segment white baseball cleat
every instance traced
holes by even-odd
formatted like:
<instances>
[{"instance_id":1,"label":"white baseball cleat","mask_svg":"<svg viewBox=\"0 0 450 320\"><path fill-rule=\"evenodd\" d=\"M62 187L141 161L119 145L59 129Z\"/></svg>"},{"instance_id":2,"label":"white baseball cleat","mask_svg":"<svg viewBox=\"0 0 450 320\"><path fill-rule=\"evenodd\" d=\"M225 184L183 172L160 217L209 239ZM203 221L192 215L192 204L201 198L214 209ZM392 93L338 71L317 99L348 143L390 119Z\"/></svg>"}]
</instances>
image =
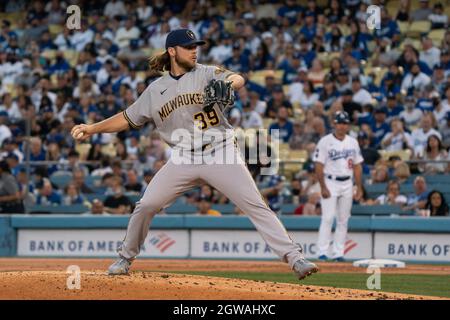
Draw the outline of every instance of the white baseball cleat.
<instances>
[{"instance_id":1,"label":"white baseball cleat","mask_svg":"<svg viewBox=\"0 0 450 320\"><path fill-rule=\"evenodd\" d=\"M293 266L293 270L297 276L299 280L301 280L310 275L319 271L318 267L313 263L303 258L301 258L295 262Z\"/></svg>"},{"instance_id":2,"label":"white baseball cleat","mask_svg":"<svg viewBox=\"0 0 450 320\"><path fill-rule=\"evenodd\" d=\"M129 273L129 269L131 265L131 261L125 258L121 257L113 263L108 269L108 275L128 275Z\"/></svg>"}]
</instances>

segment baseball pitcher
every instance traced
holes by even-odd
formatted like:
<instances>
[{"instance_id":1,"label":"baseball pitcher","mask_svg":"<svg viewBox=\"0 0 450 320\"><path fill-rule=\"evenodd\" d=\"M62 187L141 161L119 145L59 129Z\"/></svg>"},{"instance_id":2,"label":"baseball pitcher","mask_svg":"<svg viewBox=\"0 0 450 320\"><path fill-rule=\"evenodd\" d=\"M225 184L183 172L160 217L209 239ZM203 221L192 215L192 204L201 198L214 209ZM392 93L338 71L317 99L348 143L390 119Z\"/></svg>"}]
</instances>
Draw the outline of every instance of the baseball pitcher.
<instances>
[{"instance_id":1,"label":"baseball pitcher","mask_svg":"<svg viewBox=\"0 0 450 320\"><path fill-rule=\"evenodd\" d=\"M192 31L187 29L179 29L168 33L165 52L152 58L149 65L153 70L169 72L150 84L137 100L124 111L98 123L89 125L83 124L72 127L72 136L79 141L86 140L94 134L106 132L112 133L132 128L139 128L149 121L153 121L162 139L173 148L172 156L165 166L160 169L149 184L131 216L124 241L118 251L119 259L109 267L108 274L113 275L128 274L131 263L139 253L140 249L146 238L151 221L155 214L172 203L177 197L201 182L205 182L221 192L247 214L265 241L283 262L287 262L299 279L318 271L317 266L304 258L301 247L294 243L277 217L265 203L241 156L235 143L233 130L223 113L224 109L233 103L234 95L233 90L239 89L245 85L243 77L220 67L197 64L197 47L206 43L197 39ZM197 160L206 154L212 153L231 155L241 161L208 164ZM195 138L199 131L206 133L214 131L223 134L222 138L200 145Z\"/></svg>"},{"instance_id":2,"label":"baseball pitcher","mask_svg":"<svg viewBox=\"0 0 450 320\"><path fill-rule=\"evenodd\" d=\"M332 241L332 226L335 217L336 219L336 227L332 249L331 258L337 261L344 261L344 246L346 241L348 221L350 217L353 198L353 176L358 190L354 196L355 200L359 200L362 195L362 168L361 164L363 160L357 140L347 134L349 129L350 119L346 111L340 111L335 114L334 122L335 126L335 132L324 136L318 143L313 158L315 164L317 177L321 187L321 202L322 214L318 240L319 260L328 260L330 245Z\"/></svg>"}]
</instances>

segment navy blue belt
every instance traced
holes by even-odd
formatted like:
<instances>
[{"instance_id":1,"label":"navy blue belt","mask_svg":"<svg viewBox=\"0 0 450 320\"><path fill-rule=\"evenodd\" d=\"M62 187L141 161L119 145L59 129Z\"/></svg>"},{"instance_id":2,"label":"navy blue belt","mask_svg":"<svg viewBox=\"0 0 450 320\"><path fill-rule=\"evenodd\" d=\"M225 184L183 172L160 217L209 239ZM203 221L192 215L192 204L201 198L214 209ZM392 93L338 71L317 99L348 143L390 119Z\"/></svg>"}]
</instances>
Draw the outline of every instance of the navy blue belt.
<instances>
[{"instance_id":1,"label":"navy blue belt","mask_svg":"<svg viewBox=\"0 0 450 320\"><path fill-rule=\"evenodd\" d=\"M340 181L345 181L351 179L351 176L338 176L326 175L326 178L333 180Z\"/></svg>"}]
</instances>

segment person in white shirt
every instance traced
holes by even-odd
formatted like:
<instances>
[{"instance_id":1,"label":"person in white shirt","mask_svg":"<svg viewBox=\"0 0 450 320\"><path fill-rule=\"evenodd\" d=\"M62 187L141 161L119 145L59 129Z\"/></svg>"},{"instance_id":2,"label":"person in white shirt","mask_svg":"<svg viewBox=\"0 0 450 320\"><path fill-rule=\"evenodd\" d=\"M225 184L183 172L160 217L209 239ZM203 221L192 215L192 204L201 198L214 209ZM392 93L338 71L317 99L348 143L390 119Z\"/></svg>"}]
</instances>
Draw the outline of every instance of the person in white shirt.
<instances>
[{"instance_id":1,"label":"person in white shirt","mask_svg":"<svg viewBox=\"0 0 450 320\"><path fill-rule=\"evenodd\" d=\"M433 46L433 43L431 39L427 37L423 37L422 39L422 43L423 51L420 52L419 59L427 64L430 69L433 70L434 66L440 62L440 50L437 48Z\"/></svg>"},{"instance_id":2,"label":"person in white shirt","mask_svg":"<svg viewBox=\"0 0 450 320\"><path fill-rule=\"evenodd\" d=\"M391 132L387 133L382 140L381 144L384 150L389 151L400 151L406 149L413 149L413 145L411 135L407 132L404 131L403 124L400 119L394 118L391 122Z\"/></svg>"},{"instance_id":3,"label":"person in white shirt","mask_svg":"<svg viewBox=\"0 0 450 320\"><path fill-rule=\"evenodd\" d=\"M117 30L114 42L121 48L129 47L130 45L130 40L137 39L139 38L140 32L138 28L134 25L134 20L130 17L128 17L125 22L125 25Z\"/></svg>"},{"instance_id":4,"label":"person in white shirt","mask_svg":"<svg viewBox=\"0 0 450 320\"><path fill-rule=\"evenodd\" d=\"M372 103L372 97L370 93L365 89L361 87L360 79L359 76L352 78L352 88L354 95L353 93L352 101L361 105L361 106Z\"/></svg>"},{"instance_id":5,"label":"person in white shirt","mask_svg":"<svg viewBox=\"0 0 450 320\"><path fill-rule=\"evenodd\" d=\"M2 95L0 107L0 111L5 111L8 113L8 117L11 119L21 119L23 118L22 114L19 109L17 102L13 100L11 94L8 92L6 92Z\"/></svg>"},{"instance_id":6,"label":"person in white shirt","mask_svg":"<svg viewBox=\"0 0 450 320\"><path fill-rule=\"evenodd\" d=\"M110 19L116 16L124 16L127 14L125 6L123 2L119 0L109 0L104 9L103 15L108 16Z\"/></svg>"},{"instance_id":7,"label":"person in white shirt","mask_svg":"<svg viewBox=\"0 0 450 320\"><path fill-rule=\"evenodd\" d=\"M431 82L431 78L424 73L420 71L420 67L416 62L411 68L411 72L406 75L402 81L401 90L407 93L409 89L417 89L415 88L421 89L423 88Z\"/></svg>"},{"instance_id":8,"label":"person in white shirt","mask_svg":"<svg viewBox=\"0 0 450 320\"><path fill-rule=\"evenodd\" d=\"M314 92L314 86L312 82L313 81L306 81L303 86L303 90L299 96L298 95L298 100L294 100L292 97L290 102L293 104L295 103L299 103L300 105L304 110L312 108L316 103L319 99L319 95L318 94Z\"/></svg>"},{"instance_id":9,"label":"person in white shirt","mask_svg":"<svg viewBox=\"0 0 450 320\"><path fill-rule=\"evenodd\" d=\"M149 42L152 48L157 49L163 49L165 46L166 39L169 32L170 32L170 28L168 23L166 22L165 22L161 24L159 31L155 33L150 37Z\"/></svg>"},{"instance_id":10,"label":"person in white shirt","mask_svg":"<svg viewBox=\"0 0 450 320\"><path fill-rule=\"evenodd\" d=\"M12 137L12 135L11 131L7 125L5 125L5 123L8 118L8 113L5 111L0 111L0 146L4 144L3 143L4 140Z\"/></svg>"},{"instance_id":11,"label":"person in white shirt","mask_svg":"<svg viewBox=\"0 0 450 320\"><path fill-rule=\"evenodd\" d=\"M448 106L448 104L444 105L441 100L438 92L433 92L430 96L432 99L433 104L434 108L433 113L436 120L439 126L445 123L446 121L446 116L447 114L450 110L450 106Z\"/></svg>"},{"instance_id":12,"label":"person in white shirt","mask_svg":"<svg viewBox=\"0 0 450 320\"><path fill-rule=\"evenodd\" d=\"M70 37L71 42L71 46L73 47L79 52L83 51L86 45L90 43L94 40L95 33L90 29L88 27L88 22L86 21L82 21L81 24L81 29L77 31L76 30L71 38Z\"/></svg>"},{"instance_id":13,"label":"person in white shirt","mask_svg":"<svg viewBox=\"0 0 450 320\"><path fill-rule=\"evenodd\" d=\"M209 58L212 59L213 63L216 63L221 64L227 59L232 56L232 42L231 38L228 34L224 34L222 38L219 45L217 46L212 47L208 55Z\"/></svg>"},{"instance_id":14,"label":"person in white shirt","mask_svg":"<svg viewBox=\"0 0 450 320\"><path fill-rule=\"evenodd\" d=\"M262 118L259 113L255 111L254 108L251 103L248 103L243 105L243 110L241 118L241 126L243 129L256 128L254 129L262 128L263 126L263 122Z\"/></svg>"},{"instance_id":15,"label":"person in white shirt","mask_svg":"<svg viewBox=\"0 0 450 320\"><path fill-rule=\"evenodd\" d=\"M411 134L412 142L413 140L414 153L416 157L420 157L424 155L424 150L426 147L429 136L433 135L437 135L441 140L442 138L441 134L433 128L433 124L434 120L432 113L427 113L423 115L421 120L421 124L420 128L415 129Z\"/></svg>"},{"instance_id":16,"label":"person in white shirt","mask_svg":"<svg viewBox=\"0 0 450 320\"><path fill-rule=\"evenodd\" d=\"M387 191L386 194L381 195L376 199L374 204L379 205L398 205L403 206L407 204L407 197L404 195L400 194L400 185L397 181L393 180L389 180L387 187Z\"/></svg>"},{"instance_id":17,"label":"person in white shirt","mask_svg":"<svg viewBox=\"0 0 450 320\"><path fill-rule=\"evenodd\" d=\"M322 214L318 240L319 259L327 260L330 253L330 244L332 240L332 227L334 218L336 217L336 228L331 256L334 260L343 261L344 257L344 250L347 233L348 220L350 218L353 196L357 202L362 196L362 164L363 160L360 148L357 140L347 134L349 129L350 119L349 115L344 111L338 111L335 115L334 121L335 127L334 133L324 136L318 143L313 155L313 160L315 164L315 171L320 184L322 197L321 202ZM357 187L355 195L353 193L353 176Z\"/></svg>"},{"instance_id":18,"label":"person in white shirt","mask_svg":"<svg viewBox=\"0 0 450 320\"><path fill-rule=\"evenodd\" d=\"M399 116L404 122L406 126L407 127L416 126L419 122L423 116L423 112L418 108L416 108L416 101L414 96L407 96L406 98L405 96L405 100L404 107L405 105L405 110L400 113Z\"/></svg>"},{"instance_id":19,"label":"person in white shirt","mask_svg":"<svg viewBox=\"0 0 450 320\"><path fill-rule=\"evenodd\" d=\"M147 20L152 14L153 12L153 8L150 6L148 6L145 0L138 0L138 4L136 10L136 14L139 21L143 22Z\"/></svg>"}]
</instances>

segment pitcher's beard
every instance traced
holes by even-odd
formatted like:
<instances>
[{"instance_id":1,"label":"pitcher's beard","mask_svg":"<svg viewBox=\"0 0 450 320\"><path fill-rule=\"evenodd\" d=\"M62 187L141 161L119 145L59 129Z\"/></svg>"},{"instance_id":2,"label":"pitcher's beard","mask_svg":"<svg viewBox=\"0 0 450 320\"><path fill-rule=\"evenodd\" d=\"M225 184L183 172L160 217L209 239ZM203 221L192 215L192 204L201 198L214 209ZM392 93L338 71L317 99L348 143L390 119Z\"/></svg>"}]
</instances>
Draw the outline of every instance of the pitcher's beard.
<instances>
[{"instance_id":1,"label":"pitcher's beard","mask_svg":"<svg viewBox=\"0 0 450 320\"><path fill-rule=\"evenodd\" d=\"M195 64L196 63L190 63L187 61L180 59L177 54L175 57L175 62L181 67L187 71L185 72L188 72L192 70L194 68Z\"/></svg>"}]
</instances>

